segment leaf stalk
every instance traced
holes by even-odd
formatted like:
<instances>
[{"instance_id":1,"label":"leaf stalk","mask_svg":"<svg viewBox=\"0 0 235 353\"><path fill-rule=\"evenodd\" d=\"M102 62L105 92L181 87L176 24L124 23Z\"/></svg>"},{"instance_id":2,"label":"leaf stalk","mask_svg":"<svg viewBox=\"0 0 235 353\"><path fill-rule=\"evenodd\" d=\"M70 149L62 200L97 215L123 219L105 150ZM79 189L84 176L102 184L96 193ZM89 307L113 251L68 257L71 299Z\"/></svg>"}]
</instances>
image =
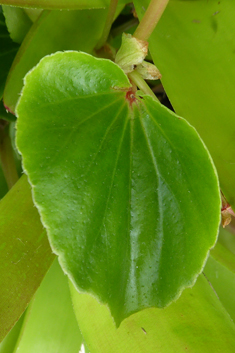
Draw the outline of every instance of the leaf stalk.
<instances>
[{"instance_id":1,"label":"leaf stalk","mask_svg":"<svg viewBox=\"0 0 235 353\"><path fill-rule=\"evenodd\" d=\"M151 0L151 1L147 9L134 34L135 37L142 40L147 41L155 28L161 17L169 1L170 0Z\"/></svg>"},{"instance_id":2,"label":"leaf stalk","mask_svg":"<svg viewBox=\"0 0 235 353\"><path fill-rule=\"evenodd\" d=\"M158 100L157 98L151 89L145 81L138 72L134 71L130 73L129 72L128 76L133 83L143 92L148 95L149 95L156 100Z\"/></svg>"}]
</instances>

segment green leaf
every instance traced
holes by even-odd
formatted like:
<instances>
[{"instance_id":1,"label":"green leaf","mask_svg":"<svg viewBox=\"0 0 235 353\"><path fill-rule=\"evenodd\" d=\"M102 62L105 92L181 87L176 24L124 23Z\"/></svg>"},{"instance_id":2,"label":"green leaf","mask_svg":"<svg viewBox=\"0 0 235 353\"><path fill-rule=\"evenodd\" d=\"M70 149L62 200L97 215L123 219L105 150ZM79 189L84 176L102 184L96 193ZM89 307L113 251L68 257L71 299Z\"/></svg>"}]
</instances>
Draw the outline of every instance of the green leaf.
<instances>
[{"instance_id":1,"label":"green leaf","mask_svg":"<svg viewBox=\"0 0 235 353\"><path fill-rule=\"evenodd\" d=\"M81 11L45 11L34 24L23 42L11 68L4 92L4 103L13 113L23 85L23 79L27 72L33 68L39 61L45 55L64 50L80 50L88 52L92 51L101 35L107 10L85 10Z\"/></svg>"},{"instance_id":2,"label":"green leaf","mask_svg":"<svg viewBox=\"0 0 235 353\"><path fill-rule=\"evenodd\" d=\"M0 344L0 353L13 353L16 345L16 343L19 337L20 333L24 320L25 312L20 318L15 325L11 330Z\"/></svg>"},{"instance_id":3,"label":"green leaf","mask_svg":"<svg viewBox=\"0 0 235 353\"><path fill-rule=\"evenodd\" d=\"M219 237L218 241L227 249L232 253L235 255L235 237L233 231L233 220L232 222L232 228L229 227L225 228L221 228L219 233Z\"/></svg>"},{"instance_id":4,"label":"green leaf","mask_svg":"<svg viewBox=\"0 0 235 353\"><path fill-rule=\"evenodd\" d=\"M7 5L26 8L27 13L29 8L36 9L59 10L76 10L95 9L106 8L109 6L110 0L55 0L1 0L1 4L5 4ZM130 1L128 0L119 0L118 7L122 7Z\"/></svg>"},{"instance_id":5,"label":"green leaf","mask_svg":"<svg viewBox=\"0 0 235 353\"><path fill-rule=\"evenodd\" d=\"M218 172L222 190L231 205L235 208L235 190L234 186L235 174L235 165L234 161L235 151L234 137L235 123L235 106L234 102L235 90L235 62L233 33L235 32L235 23L234 19L235 1L200 0L192 1L170 1L161 19L149 40L149 48L153 59L162 74L162 82L169 98L176 112L186 118L197 130L209 149ZM149 2L148 0L133 0L139 17L141 18Z\"/></svg>"},{"instance_id":6,"label":"green leaf","mask_svg":"<svg viewBox=\"0 0 235 353\"><path fill-rule=\"evenodd\" d=\"M91 353L108 353L112 352L119 353L127 352L150 353L154 352L167 353L177 352L204 353L213 352L217 353L222 352L235 352L235 326L214 292L204 277L201 274L193 288L186 289L177 302L164 309L147 309L131 316L122 322L121 326L117 330L106 306L100 304L90 295L78 293L71 284L71 290L75 313L82 333Z\"/></svg>"},{"instance_id":7,"label":"green leaf","mask_svg":"<svg viewBox=\"0 0 235 353\"><path fill-rule=\"evenodd\" d=\"M1 0L1 4L4 4L14 6L30 8L38 8L55 10L59 9L76 10L99 8L106 8L109 2L110 1L104 0L53 0Z\"/></svg>"},{"instance_id":8,"label":"green leaf","mask_svg":"<svg viewBox=\"0 0 235 353\"><path fill-rule=\"evenodd\" d=\"M6 78L12 62L15 56L18 49L18 45L12 41L7 30L5 23L5 19L2 13L1 12L1 7L0 10L0 98L1 100L5 84Z\"/></svg>"},{"instance_id":9,"label":"green leaf","mask_svg":"<svg viewBox=\"0 0 235 353\"><path fill-rule=\"evenodd\" d=\"M21 43L30 28L32 24L32 22L27 15L23 9L10 6L2 6L3 12L6 20L6 24L11 37L14 42Z\"/></svg>"},{"instance_id":10,"label":"green leaf","mask_svg":"<svg viewBox=\"0 0 235 353\"><path fill-rule=\"evenodd\" d=\"M232 319L235 320L235 303L234 299L235 287L235 255L228 250L221 244L217 243L216 247L212 251L210 257L209 257L204 270L205 274L215 290L225 308L228 312Z\"/></svg>"},{"instance_id":11,"label":"green leaf","mask_svg":"<svg viewBox=\"0 0 235 353\"><path fill-rule=\"evenodd\" d=\"M216 174L209 155L195 130L185 120L178 117L149 96L136 99L129 89L130 85L128 78L118 66L110 61L96 58L84 53L69 52L55 54L45 58L26 76L24 89L18 106L17 145L23 156L23 163L33 189L34 199L48 233L53 250L58 254L63 267L80 289L93 293L103 302L108 303L117 324L132 313L150 306L164 307L179 296L183 288L193 284L205 261L208 251L215 243L220 217L220 198Z\"/></svg>"},{"instance_id":12,"label":"green leaf","mask_svg":"<svg viewBox=\"0 0 235 353\"><path fill-rule=\"evenodd\" d=\"M54 257L51 252L47 239L45 231L42 226L40 220L37 210L33 205L31 191L25 176L23 176L0 202L0 304L0 342L20 317L26 308L48 269Z\"/></svg>"},{"instance_id":13,"label":"green leaf","mask_svg":"<svg viewBox=\"0 0 235 353\"><path fill-rule=\"evenodd\" d=\"M20 337L14 350L18 353L40 353L44 352L49 353L78 353L80 347L83 339L78 327L78 325L73 311L67 278L63 273L57 261L55 261L43 280L37 292L26 313L23 326Z\"/></svg>"}]
</instances>

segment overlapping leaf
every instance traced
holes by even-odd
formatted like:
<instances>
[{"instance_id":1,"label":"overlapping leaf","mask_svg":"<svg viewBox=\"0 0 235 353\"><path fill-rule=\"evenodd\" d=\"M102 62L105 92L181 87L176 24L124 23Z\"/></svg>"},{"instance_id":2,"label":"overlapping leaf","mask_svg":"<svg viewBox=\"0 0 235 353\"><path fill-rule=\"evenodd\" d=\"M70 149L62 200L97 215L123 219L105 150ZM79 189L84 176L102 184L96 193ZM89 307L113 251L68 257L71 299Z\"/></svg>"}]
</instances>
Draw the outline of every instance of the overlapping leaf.
<instances>
[{"instance_id":1,"label":"overlapping leaf","mask_svg":"<svg viewBox=\"0 0 235 353\"><path fill-rule=\"evenodd\" d=\"M30 187L25 176L23 176L0 202L0 270L1 274L0 279L0 342L24 312L54 258L47 240L46 233L41 224L39 216L37 211L33 204Z\"/></svg>"},{"instance_id":2,"label":"overlapping leaf","mask_svg":"<svg viewBox=\"0 0 235 353\"><path fill-rule=\"evenodd\" d=\"M209 155L195 130L185 120L178 117L147 95L139 99L131 93L129 79L118 66L107 60L96 59L86 53L69 52L59 53L43 59L36 68L27 75L21 99L18 105L17 145L23 156L23 163L33 188L34 199L48 232L52 247L59 256L61 264L79 289L93 293L103 302L108 303L117 324L132 313L147 307L164 307L179 295L183 288L192 285L202 268L208 252L215 242L219 220L220 200L216 174Z\"/></svg>"},{"instance_id":3,"label":"overlapping leaf","mask_svg":"<svg viewBox=\"0 0 235 353\"><path fill-rule=\"evenodd\" d=\"M163 310L154 308L145 310L134 315L123 321L117 330L109 313L105 306L98 303L92 296L77 292L71 284L71 290L74 308L80 328L89 348L90 353L106 353L113 352L117 353L130 352L146 353L147 352L159 352L163 353L182 352L200 353L215 352L233 352L235 349L235 325L222 305L216 294L203 275L200 275L194 287L185 290L179 300Z\"/></svg>"},{"instance_id":4,"label":"overlapping leaf","mask_svg":"<svg viewBox=\"0 0 235 353\"><path fill-rule=\"evenodd\" d=\"M23 327L21 331L20 337L15 346L15 351L22 353L39 353L43 352L52 353L62 353L66 352L73 353L77 353L82 343L83 338L79 330L73 310L69 291L67 279L64 275L57 261L55 261L46 275L39 288L26 313Z\"/></svg>"},{"instance_id":5,"label":"overlapping leaf","mask_svg":"<svg viewBox=\"0 0 235 353\"><path fill-rule=\"evenodd\" d=\"M27 72L33 68L39 61L44 56L60 50L79 50L91 52L95 46L102 33L106 12L104 9L96 9L94 10L72 11L44 11L40 17L36 21L31 28L23 42L10 70L4 92L4 103L10 111L14 112L23 84L23 79Z\"/></svg>"},{"instance_id":6,"label":"overlapping leaf","mask_svg":"<svg viewBox=\"0 0 235 353\"><path fill-rule=\"evenodd\" d=\"M11 37L13 41L20 44L23 40L25 36L30 28L32 24L32 22L29 17L23 9L15 7L2 5L2 7L6 22L7 27Z\"/></svg>"},{"instance_id":7,"label":"overlapping leaf","mask_svg":"<svg viewBox=\"0 0 235 353\"><path fill-rule=\"evenodd\" d=\"M204 270L205 274L215 290L219 298L233 320L234 322L235 316L235 305L234 301L235 285L235 259L233 254L220 243L218 242L212 252L210 257L209 257Z\"/></svg>"}]
</instances>

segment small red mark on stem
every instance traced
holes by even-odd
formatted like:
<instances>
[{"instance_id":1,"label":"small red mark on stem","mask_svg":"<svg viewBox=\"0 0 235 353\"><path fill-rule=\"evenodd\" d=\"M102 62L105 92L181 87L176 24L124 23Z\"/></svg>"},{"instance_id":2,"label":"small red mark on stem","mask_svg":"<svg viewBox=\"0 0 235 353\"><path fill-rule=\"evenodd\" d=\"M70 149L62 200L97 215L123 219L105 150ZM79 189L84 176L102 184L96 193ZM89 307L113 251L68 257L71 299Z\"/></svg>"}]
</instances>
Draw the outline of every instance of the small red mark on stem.
<instances>
[{"instance_id":1,"label":"small red mark on stem","mask_svg":"<svg viewBox=\"0 0 235 353\"><path fill-rule=\"evenodd\" d=\"M131 107L132 105L136 100L135 94L132 89L131 89L127 91L126 95L125 99L126 97L126 101L127 99L128 101Z\"/></svg>"}]
</instances>

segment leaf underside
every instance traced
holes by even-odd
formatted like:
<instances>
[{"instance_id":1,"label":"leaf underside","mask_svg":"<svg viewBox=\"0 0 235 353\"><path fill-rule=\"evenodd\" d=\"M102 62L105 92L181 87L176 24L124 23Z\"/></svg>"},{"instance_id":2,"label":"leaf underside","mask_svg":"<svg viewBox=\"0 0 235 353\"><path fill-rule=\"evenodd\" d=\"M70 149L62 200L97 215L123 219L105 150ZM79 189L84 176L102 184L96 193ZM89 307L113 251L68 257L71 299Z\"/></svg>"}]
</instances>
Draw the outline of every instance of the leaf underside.
<instances>
[{"instance_id":1,"label":"leaf underside","mask_svg":"<svg viewBox=\"0 0 235 353\"><path fill-rule=\"evenodd\" d=\"M147 307L164 307L179 296L183 288L192 285L202 269L209 250L215 243L220 216L220 201L217 177L209 155L195 130L183 119L178 117L149 96L138 98L131 95L129 79L116 64L104 59L97 59L85 53L65 52L46 57L25 77L25 85L17 109L18 120L17 129L17 145L22 154L24 167L33 188L34 199L46 228L54 252L59 255L60 262L65 272L69 274L78 289L94 294L100 301L108 304L117 325L129 315Z\"/></svg>"}]
</instances>

